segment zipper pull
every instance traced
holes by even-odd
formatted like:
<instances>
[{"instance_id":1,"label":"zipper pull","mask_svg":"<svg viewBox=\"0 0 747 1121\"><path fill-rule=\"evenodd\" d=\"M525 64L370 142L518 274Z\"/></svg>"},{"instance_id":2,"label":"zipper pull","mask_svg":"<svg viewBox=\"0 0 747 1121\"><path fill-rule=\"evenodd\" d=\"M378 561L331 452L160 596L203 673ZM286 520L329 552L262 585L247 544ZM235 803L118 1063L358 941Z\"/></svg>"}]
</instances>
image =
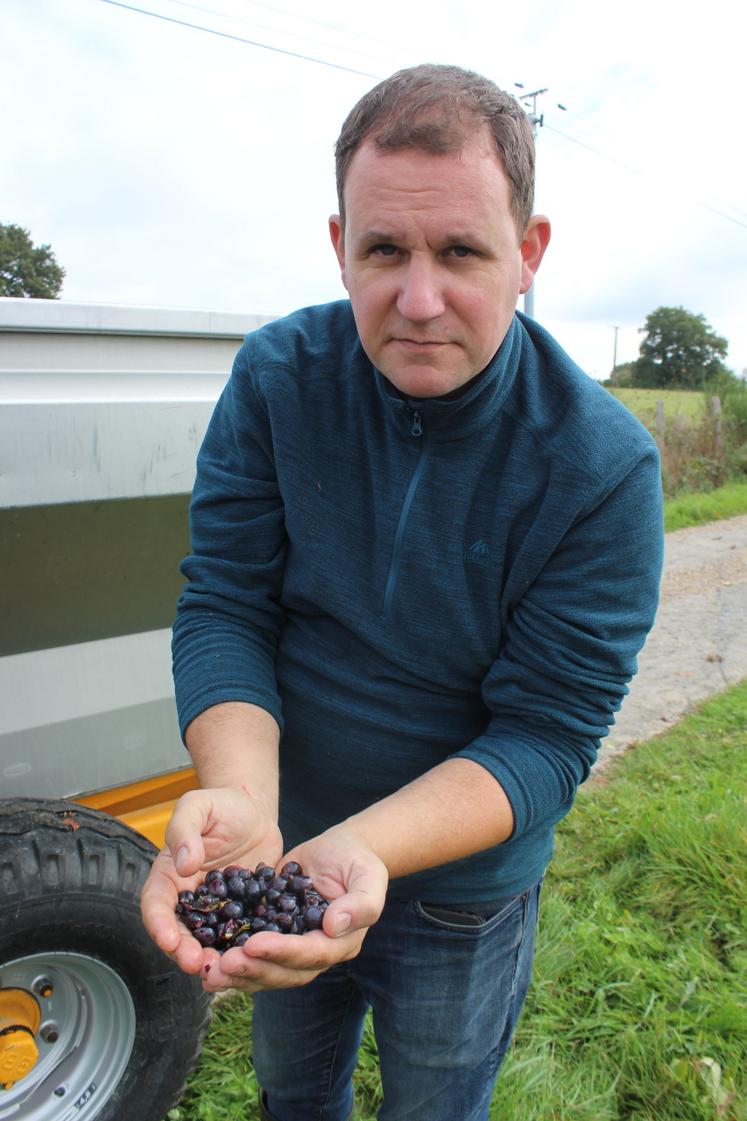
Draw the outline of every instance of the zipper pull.
<instances>
[{"instance_id":1,"label":"zipper pull","mask_svg":"<svg viewBox=\"0 0 747 1121\"><path fill-rule=\"evenodd\" d=\"M419 411L413 409L412 424L410 434L414 437L418 437L422 436L422 431L421 416Z\"/></svg>"}]
</instances>

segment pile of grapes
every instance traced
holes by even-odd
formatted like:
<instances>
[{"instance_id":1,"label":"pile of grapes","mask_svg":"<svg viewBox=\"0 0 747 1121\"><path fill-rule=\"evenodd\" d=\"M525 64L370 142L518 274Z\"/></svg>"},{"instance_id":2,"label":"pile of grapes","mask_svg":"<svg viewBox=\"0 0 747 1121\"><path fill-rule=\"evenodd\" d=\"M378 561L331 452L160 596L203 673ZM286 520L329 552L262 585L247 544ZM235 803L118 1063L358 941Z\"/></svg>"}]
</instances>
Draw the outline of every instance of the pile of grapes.
<instances>
[{"instance_id":1,"label":"pile of grapes","mask_svg":"<svg viewBox=\"0 0 747 1121\"><path fill-rule=\"evenodd\" d=\"M329 902L315 890L311 879L303 874L301 865L291 860L278 872L261 862L254 871L235 866L210 871L194 891L184 891L179 894L176 915L203 947L214 947L221 953L230 948L244 944L253 934L263 931L298 934L321 928L324 914Z\"/></svg>"}]
</instances>

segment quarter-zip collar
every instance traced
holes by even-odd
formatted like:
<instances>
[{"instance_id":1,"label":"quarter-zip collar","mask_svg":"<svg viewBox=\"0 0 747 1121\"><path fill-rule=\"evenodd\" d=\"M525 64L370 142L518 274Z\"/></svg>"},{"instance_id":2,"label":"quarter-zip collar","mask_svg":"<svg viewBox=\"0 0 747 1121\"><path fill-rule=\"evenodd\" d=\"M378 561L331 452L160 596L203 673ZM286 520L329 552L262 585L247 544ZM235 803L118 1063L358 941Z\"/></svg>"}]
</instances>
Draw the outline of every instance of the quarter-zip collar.
<instances>
[{"instance_id":1,"label":"quarter-zip collar","mask_svg":"<svg viewBox=\"0 0 747 1121\"><path fill-rule=\"evenodd\" d=\"M512 388L518 371L522 342L523 327L515 315L497 353L485 369L465 387L464 392L452 398L407 398L398 391L378 369L374 370L377 389L391 417L401 431L411 435L414 413L418 414L419 422L432 440L440 442L461 439L489 423L504 404Z\"/></svg>"}]
</instances>

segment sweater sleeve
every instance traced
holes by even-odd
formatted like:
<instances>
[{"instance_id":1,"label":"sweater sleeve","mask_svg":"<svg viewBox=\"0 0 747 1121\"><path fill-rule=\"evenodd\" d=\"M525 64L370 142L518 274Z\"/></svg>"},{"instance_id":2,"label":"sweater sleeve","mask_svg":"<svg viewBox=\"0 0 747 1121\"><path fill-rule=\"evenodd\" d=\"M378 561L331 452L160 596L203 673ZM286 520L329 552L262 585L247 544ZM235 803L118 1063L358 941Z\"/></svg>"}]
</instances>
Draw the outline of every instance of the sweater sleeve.
<instances>
[{"instance_id":1,"label":"sweater sleeve","mask_svg":"<svg viewBox=\"0 0 747 1121\"><path fill-rule=\"evenodd\" d=\"M205 709L226 701L246 701L267 709L281 725L282 717L274 670L278 637L283 618L280 597L287 544L283 506L276 476L269 423L264 404L252 383L244 347L235 360L232 375L216 407L197 460L197 475L190 508L191 554L180 567L188 582L178 602L172 642L173 669L180 729L183 737L189 723Z\"/></svg>"},{"instance_id":2,"label":"sweater sleeve","mask_svg":"<svg viewBox=\"0 0 747 1121\"><path fill-rule=\"evenodd\" d=\"M663 556L663 518L658 456L652 447L614 489L576 520L536 579L510 613L501 652L483 681L483 696L492 715L485 732L457 754L476 761L493 774L507 794L514 812L514 837L562 817L571 806L578 785L588 776L601 740L607 732L637 670L637 656L654 621Z\"/></svg>"}]
</instances>

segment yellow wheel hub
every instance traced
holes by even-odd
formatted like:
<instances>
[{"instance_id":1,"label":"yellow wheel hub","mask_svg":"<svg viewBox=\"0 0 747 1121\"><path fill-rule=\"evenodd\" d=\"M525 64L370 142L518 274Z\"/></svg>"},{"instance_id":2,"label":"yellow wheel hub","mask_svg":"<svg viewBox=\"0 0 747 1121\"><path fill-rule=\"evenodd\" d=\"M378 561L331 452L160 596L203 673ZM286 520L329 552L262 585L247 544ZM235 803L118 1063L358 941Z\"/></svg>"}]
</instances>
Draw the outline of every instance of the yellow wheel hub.
<instances>
[{"instance_id":1,"label":"yellow wheel hub","mask_svg":"<svg viewBox=\"0 0 747 1121\"><path fill-rule=\"evenodd\" d=\"M0 1085L7 1089L26 1076L38 1060L39 1054L35 1038L40 1023L41 1015L38 1003L30 993L20 989L0 989Z\"/></svg>"}]
</instances>

